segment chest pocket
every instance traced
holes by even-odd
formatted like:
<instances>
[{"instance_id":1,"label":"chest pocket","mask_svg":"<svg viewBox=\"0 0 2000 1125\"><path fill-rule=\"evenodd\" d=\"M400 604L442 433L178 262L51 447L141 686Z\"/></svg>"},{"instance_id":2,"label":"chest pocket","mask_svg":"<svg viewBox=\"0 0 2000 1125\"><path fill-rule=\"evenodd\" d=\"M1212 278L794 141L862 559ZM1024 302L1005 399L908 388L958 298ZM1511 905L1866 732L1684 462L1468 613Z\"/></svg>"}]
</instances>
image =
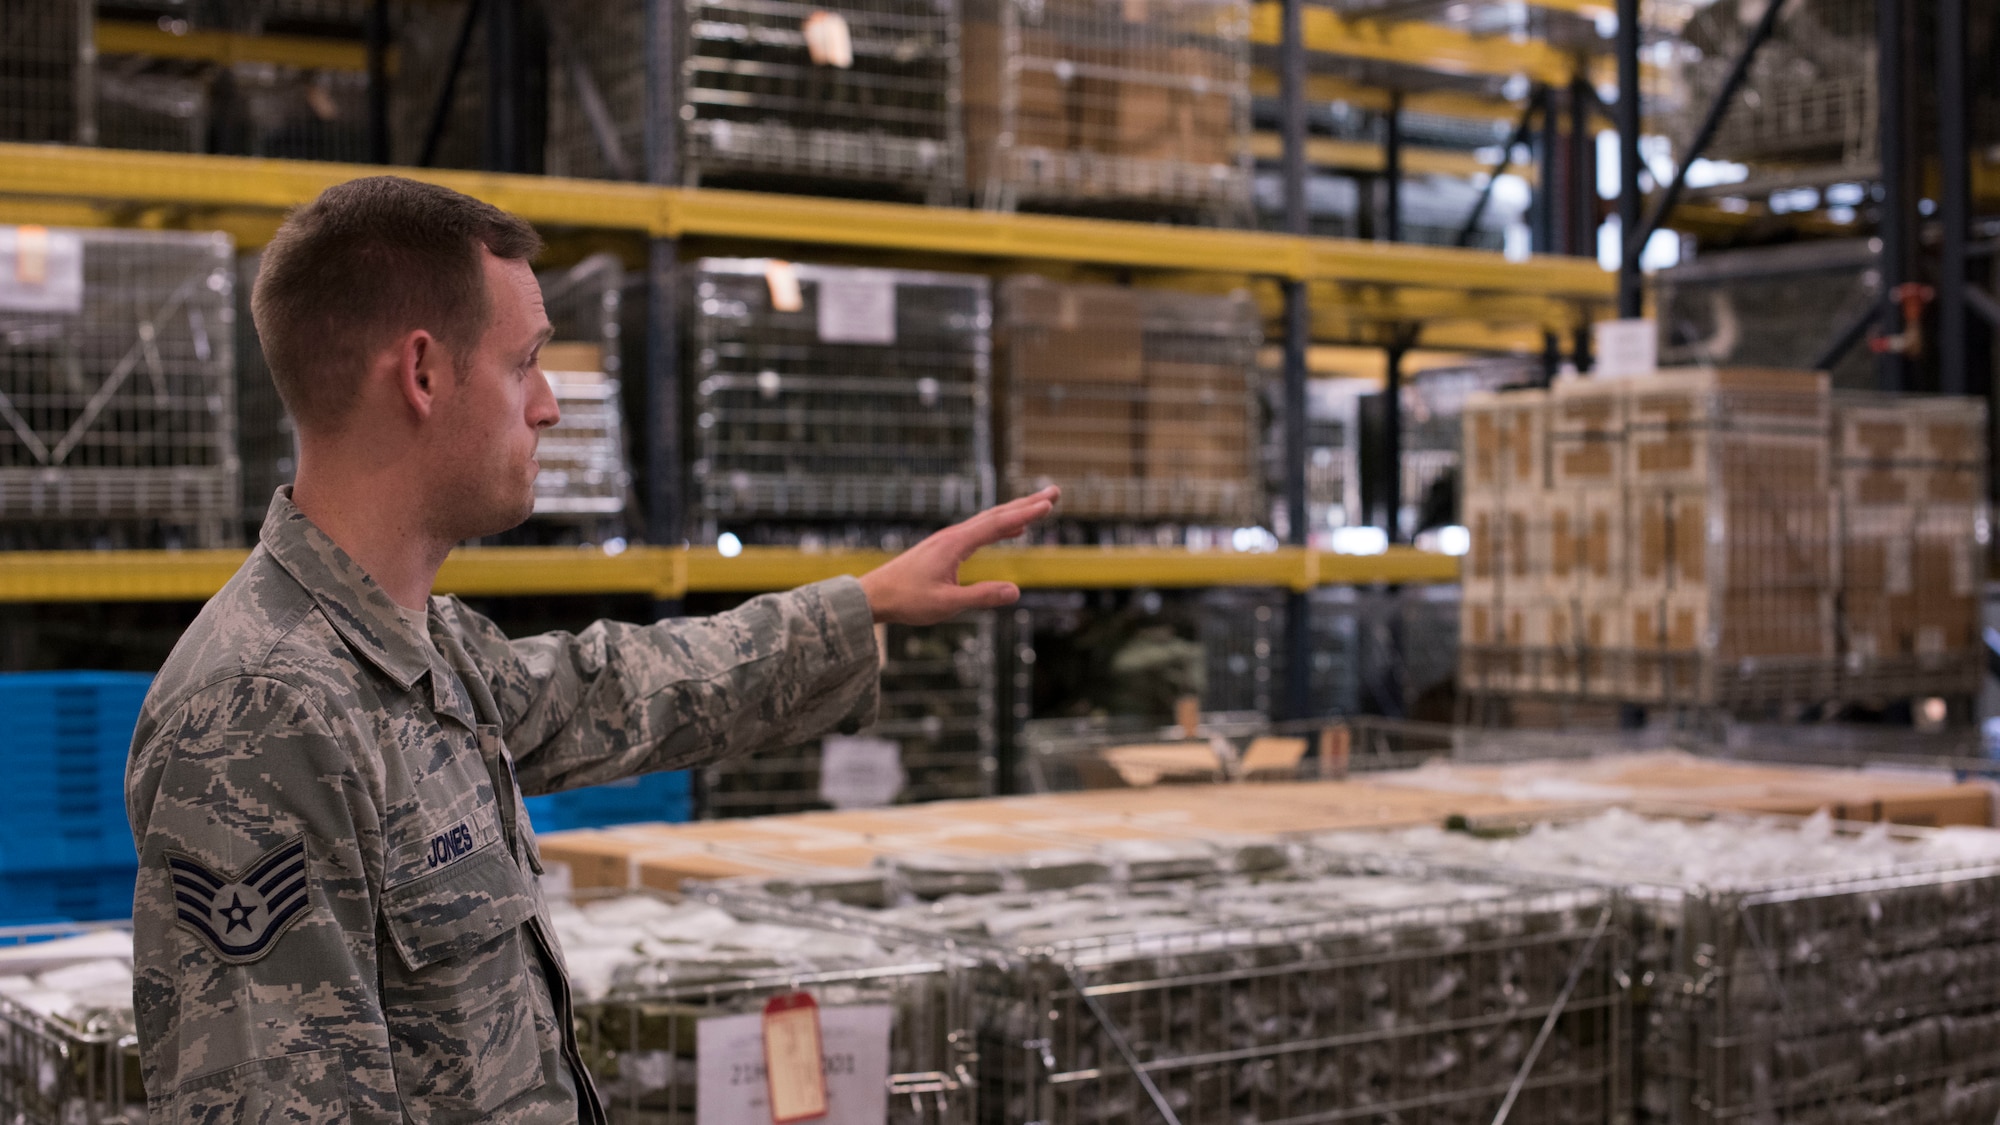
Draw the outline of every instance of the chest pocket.
<instances>
[{"instance_id":1,"label":"chest pocket","mask_svg":"<svg viewBox=\"0 0 2000 1125\"><path fill-rule=\"evenodd\" d=\"M384 890L381 921L394 955L381 957L384 1009L390 1031L393 1066L404 1112L416 1125L452 1125L480 1120L544 1081L527 960L531 955L523 925L535 914L535 900L503 842L494 839L439 870Z\"/></svg>"}]
</instances>

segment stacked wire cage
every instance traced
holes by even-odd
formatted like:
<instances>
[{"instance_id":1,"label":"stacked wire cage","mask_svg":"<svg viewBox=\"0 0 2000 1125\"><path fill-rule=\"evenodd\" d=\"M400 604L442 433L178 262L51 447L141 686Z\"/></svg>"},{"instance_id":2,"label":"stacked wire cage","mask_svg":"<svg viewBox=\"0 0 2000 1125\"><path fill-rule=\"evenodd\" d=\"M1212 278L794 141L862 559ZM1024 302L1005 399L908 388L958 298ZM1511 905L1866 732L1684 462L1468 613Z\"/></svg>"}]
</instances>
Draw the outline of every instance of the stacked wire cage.
<instances>
[{"instance_id":1,"label":"stacked wire cage","mask_svg":"<svg viewBox=\"0 0 2000 1125\"><path fill-rule=\"evenodd\" d=\"M812 266L760 260L707 259L691 266L691 498L700 540L712 542L726 532L746 544L790 543L896 547L915 535L978 513L993 497L989 398L991 310L986 279L970 275Z\"/></svg>"},{"instance_id":2,"label":"stacked wire cage","mask_svg":"<svg viewBox=\"0 0 2000 1125\"><path fill-rule=\"evenodd\" d=\"M215 546L233 542L240 500L233 392L233 248L228 235L0 227L0 443L0 534L10 546L37 548Z\"/></svg>"},{"instance_id":3,"label":"stacked wire cage","mask_svg":"<svg viewBox=\"0 0 2000 1125\"><path fill-rule=\"evenodd\" d=\"M238 0L224 4L119 3L113 18L98 21L92 62L93 78L91 139L102 147L354 162L370 160L367 130L368 76L359 56L288 62L271 59L207 59L148 51L163 35L212 34L306 38L359 43L369 7L365 0Z\"/></svg>"},{"instance_id":4,"label":"stacked wire cage","mask_svg":"<svg viewBox=\"0 0 2000 1125\"><path fill-rule=\"evenodd\" d=\"M958 12L953 0L856 0L820 5L779 0L687 0L656 16L644 0L560 0L539 8L548 51L544 168L553 175L630 180L670 179L684 184L885 196L948 203L959 194L963 176L958 103ZM442 105L436 138L415 132L396 141L403 159L412 162L426 152L448 166L476 166L482 157L478 91L487 66L481 43L460 44L462 11L413 3L405 11L399 46L423 64L395 93L406 120L431 122ZM680 143L672 152L657 153L660 121L671 121ZM456 79L455 97L445 98L445 84Z\"/></svg>"},{"instance_id":5,"label":"stacked wire cage","mask_svg":"<svg viewBox=\"0 0 2000 1125\"><path fill-rule=\"evenodd\" d=\"M930 272L854 269L757 260L708 259L690 267L691 477L697 541L755 549L766 544L896 549L985 508L993 496L989 400L991 309L985 277ZM942 625L888 630L880 722L861 737L891 744L874 751L903 782L884 785L883 799L915 800L984 795L993 791L995 673L991 615L976 615ZM822 769L823 746L771 750L718 768L710 779L710 809L728 815L789 811L832 804Z\"/></svg>"},{"instance_id":6,"label":"stacked wire cage","mask_svg":"<svg viewBox=\"0 0 2000 1125\"><path fill-rule=\"evenodd\" d=\"M1419 829L1386 837L1351 833L1314 842L1341 855L1398 854L1520 876L1580 878L1622 888L1631 912L1634 1073L1631 1104L1618 1117L1648 1123L1892 1121L1909 1125L1991 1121L2000 1110L2000 951L1994 922L2000 911L2000 870L1989 843L1914 829L1719 816L1691 824L1682 814L1615 814L1535 826L1512 840L1523 824L1474 823L1474 835ZM1815 873L1771 874L1800 859ZM1724 842L1705 848L1697 841L1709 832Z\"/></svg>"},{"instance_id":7,"label":"stacked wire cage","mask_svg":"<svg viewBox=\"0 0 2000 1125\"><path fill-rule=\"evenodd\" d=\"M138 1044L129 998L114 1008L92 1012L52 1014L20 1001L19 996L0 996L0 1116L20 1125L141 1125L146 1119L145 1095L141 1086ZM112 927L52 924L0 928L0 949L14 949L32 944L47 948L71 938L89 942L98 937L118 935ZM71 965L59 956L43 960L59 973Z\"/></svg>"},{"instance_id":8,"label":"stacked wire cage","mask_svg":"<svg viewBox=\"0 0 2000 1125\"><path fill-rule=\"evenodd\" d=\"M236 274L236 416L242 487L241 518L247 537L254 541L277 489L294 481L298 452L296 426L279 395L257 337L251 303L262 252L251 252L238 256Z\"/></svg>"},{"instance_id":9,"label":"stacked wire cage","mask_svg":"<svg viewBox=\"0 0 2000 1125\"><path fill-rule=\"evenodd\" d=\"M984 797L997 792L998 673L995 664L994 619L992 613L975 613L937 626L887 626L883 633L884 657L876 723L852 736L832 735L824 742L758 752L708 768L703 813L717 817L778 815L824 808Z\"/></svg>"},{"instance_id":10,"label":"stacked wire cage","mask_svg":"<svg viewBox=\"0 0 2000 1125\"><path fill-rule=\"evenodd\" d=\"M1770 39L1757 54L1705 154L1712 159L1775 164L1874 178L1881 134L1876 7L1870 0L1807 0L1789 7L1779 18ZM1680 32L1690 50L1682 52L1687 114L1675 132L1686 138L1722 86L1756 23L1741 6L1714 4L1693 15ZM1982 87L1965 108L1977 145L2000 141L2000 93ZM1918 5L1906 47L1913 59L1934 59L1938 34L1932 5ZM1966 41L1979 50L2000 26L1989 5L1967 5ZM1919 112L1927 120L1936 114L1933 97L1919 95Z\"/></svg>"},{"instance_id":11,"label":"stacked wire cage","mask_svg":"<svg viewBox=\"0 0 2000 1125\"><path fill-rule=\"evenodd\" d=\"M539 464L534 511L538 521L588 543L623 538L631 488L621 400L621 308L626 274L617 257L603 252L589 257L571 268L540 271L538 275L554 336L542 349L541 366L556 397L561 420L541 433L537 449Z\"/></svg>"},{"instance_id":12,"label":"stacked wire cage","mask_svg":"<svg viewBox=\"0 0 2000 1125\"><path fill-rule=\"evenodd\" d=\"M1699 259L1657 273L1656 305L1660 334L1660 363L1669 365L1789 367L1804 369L1825 366L1824 352L1851 325L1874 310L1881 296L1877 254L1865 240L1823 240L1797 244L1703 254ZM1876 379L1875 358L1865 347L1853 347L1828 368L1834 387L1873 388Z\"/></svg>"},{"instance_id":13,"label":"stacked wire cage","mask_svg":"<svg viewBox=\"0 0 2000 1125\"><path fill-rule=\"evenodd\" d=\"M92 0L19 0L0 8L0 140L33 143L90 143L92 137L91 86Z\"/></svg>"},{"instance_id":14,"label":"stacked wire cage","mask_svg":"<svg viewBox=\"0 0 2000 1125\"><path fill-rule=\"evenodd\" d=\"M584 983L577 1009L579 1047L603 1094L610 1121L623 1125L679 1125L770 1116L761 1029L768 1003L803 993L813 1000L825 1062L831 1119L903 1125L972 1125L977 1061L970 1044L964 958L915 943L834 932L819 919L804 918L761 901L718 906L710 899L665 900L646 895L586 895L555 908L556 926Z\"/></svg>"},{"instance_id":15,"label":"stacked wire cage","mask_svg":"<svg viewBox=\"0 0 2000 1125\"><path fill-rule=\"evenodd\" d=\"M1058 283L1025 274L1007 279L1002 291L1003 376L997 414L1003 437L1002 487L1007 497L1024 495L1053 483L1062 486L1061 523L1040 533L1143 543L1179 542L1181 529L1220 532L1256 525L1264 518L1256 357L1263 331L1255 304L1246 294L1222 296Z\"/></svg>"},{"instance_id":16,"label":"stacked wire cage","mask_svg":"<svg viewBox=\"0 0 2000 1125\"><path fill-rule=\"evenodd\" d=\"M880 927L914 935L974 959L969 992L979 1060L979 1121L1115 1125L1193 1122L1479 1121L1604 1122L1623 1096L1629 1063L1623 1039L1622 932L1615 894L1577 885L1530 885L1407 865L1343 863L1293 867L1276 847L1215 848L1189 843L1148 850L1148 860L1049 867L1025 858L1020 871L1048 884L1052 871L1070 874L1059 889L1019 889L1012 877L935 902L917 900L874 911L794 898L793 906L852 933Z\"/></svg>"},{"instance_id":17,"label":"stacked wire cage","mask_svg":"<svg viewBox=\"0 0 2000 1125\"><path fill-rule=\"evenodd\" d=\"M1147 209L1156 213L1240 225L1247 223L1251 207L1249 5L1241 0L1199 0L1193 3L1154 4L1091 0L974 0L965 11L963 47L967 183L985 208Z\"/></svg>"}]
</instances>

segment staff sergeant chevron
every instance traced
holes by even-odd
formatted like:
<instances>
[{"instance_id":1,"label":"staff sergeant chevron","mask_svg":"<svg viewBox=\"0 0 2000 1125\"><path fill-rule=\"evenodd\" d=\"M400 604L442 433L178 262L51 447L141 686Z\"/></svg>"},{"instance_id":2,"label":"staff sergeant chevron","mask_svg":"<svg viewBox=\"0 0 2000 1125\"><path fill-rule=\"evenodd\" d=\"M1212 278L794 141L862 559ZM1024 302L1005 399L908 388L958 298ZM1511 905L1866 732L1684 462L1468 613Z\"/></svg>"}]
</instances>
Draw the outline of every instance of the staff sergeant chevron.
<instances>
[{"instance_id":1,"label":"staff sergeant chevron","mask_svg":"<svg viewBox=\"0 0 2000 1125\"><path fill-rule=\"evenodd\" d=\"M241 874L228 880L199 861L180 853L169 852L167 858L178 908L178 925L203 941L225 961L236 965L254 962L266 955L286 929L309 909L305 840L301 834L256 860Z\"/></svg>"}]
</instances>

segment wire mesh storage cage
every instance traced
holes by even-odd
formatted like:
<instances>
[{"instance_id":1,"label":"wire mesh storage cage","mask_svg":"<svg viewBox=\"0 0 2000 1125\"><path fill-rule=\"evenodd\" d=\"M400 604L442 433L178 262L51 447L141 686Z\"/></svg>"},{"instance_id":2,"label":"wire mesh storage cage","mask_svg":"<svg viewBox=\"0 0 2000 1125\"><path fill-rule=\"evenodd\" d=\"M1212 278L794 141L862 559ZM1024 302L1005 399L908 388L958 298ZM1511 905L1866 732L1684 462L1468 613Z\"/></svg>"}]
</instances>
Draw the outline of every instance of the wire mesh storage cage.
<instances>
[{"instance_id":1,"label":"wire mesh storage cage","mask_svg":"<svg viewBox=\"0 0 2000 1125\"><path fill-rule=\"evenodd\" d=\"M819 743L757 753L709 767L704 814L723 817L782 814L818 809L991 796L997 790L997 686L993 614L977 613L938 626L887 626L877 722L854 736L834 735Z\"/></svg>"},{"instance_id":2,"label":"wire mesh storage cage","mask_svg":"<svg viewBox=\"0 0 2000 1125\"><path fill-rule=\"evenodd\" d=\"M670 906L645 897L581 901L582 913L560 910L556 923L572 961L596 960L602 946L584 943L575 923L628 935L639 956L621 950L606 986L578 1003L579 1044L603 1094L610 1119L623 1125L677 1125L770 1113L764 1094L762 1023L767 1002L803 992L817 1004L829 1093L838 1120L880 1120L894 1125L972 1125L977 1061L971 1049L963 958L902 939L876 940L869 935L839 933L819 919L762 901L727 903L727 910L692 899Z\"/></svg>"},{"instance_id":3,"label":"wire mesh storage cage","mask_svg":"<svg viewBox=\"0 0 2000 1125\"><path fill-rule=\"evenodd\" d=\"M137 1039L130 1009L129 982L119 1004L95 1008L87 997L80 1004L65 995L65 978L78 976L70 969L80 965L86 974L98 966L57 953L26 963L7 957L34 947L47 950L78 945L63 939L90 941L95 936L117 937L119 932L106 927L55 924L0 928L0 959L9 962L7 973L21 989L0 993L0 1116L19 1125L144 1125L147 1105L140 1084ZM129 981L129 938L126 934L124 956ZM101 948L98 956L116 957Z\"/></svg>"},{"instance_id":4,"label":"wire mesh storage cage","mask_svg":"<svg viewBox=\"0 0 2000 1125\"><path fill-rule=\"evenodd\" d=\"M1383 837L1320 838L1343 854L1392 852L1491 869L1585 878L1625 887L1632 914L1635 1072L1633 1118L1642 1122L1948 1122L1989 1120L2000 1108L2000 1053L1991 1030L2000 1020L2000 951L1993 924L2000 907L2000 864L1984 830L1923 831L1732 817L1691 824L1682 818L1613 813L1496 840L1421 828Z\"/></svg>"},{"instance_id":5,"label":"wire mesh storage cage","mask_svg":"<svg viewBox=\"0 0 2000 1125\"><path fill-rule=\"evenodd\" d=\"M1215 296L1060 283L1026 275L1009 278L1002 287L1002 379L998 415L1003 437L1003 488L1007 496L1023 496L1049 484L1061 484L1063 520L1132 523L1171 521L1244 527L1264 517L1255 359L1263 331L1255 304L1247 295Z\"/></svg>"},{"instance_id":6,"label":"wire mesh storage cage","mask_svg":"<svg viewBox=\"0 0 2000 1125\"><path fill-rule=\"evenodd\" d=\"M1202 706L1205 711L1275 713L1274 707L1281 702L1282 684L1276 673L1284 632L1284 598L1278 591L1246 589L1214 589L1199 592L1197 639L1206 663Z\"/></svg>"},{"instance_id":7,"label":"wire mesh storage cage","mask_svg":"<svg viewBox=\"0 0 2000 1125\"><path fill-rule=\"evenodd\" d=\"M242 486L241 520L247 537L253 540L265 519L275 491L295 478L298 453L296 428L279 395L257 337L251 305L261 252L239 254L236 265L236 366L235 395L238 444Z\"/></svg>"},{"instance_id":8,"label":"wire mesh storage cage","mask_svg":"<svg viewBox=\"0 0 2000 1125\"><path fill-rule=\"evenodd\" d=\"M1231 858L1190 843L1168 877L1149 879L1134 866L1063 890L969 893L872 912L826 903L810 904L815 912L857 928L867 921L918 934L977 959L969 990L978 1045L981 1121L1068 1123L1491 1121L1506 1107L1519 1121L1610 1121L1626 1082L1619 910L1614 895L1599 889L1521 885L1418 867L1344 862L1286 869L1282 849L1252 846ZM1247 863L1257 874L1229 873Z\"/></svg>"},{"instance_id":9,"label":"wire mesh storage cage","mask_svg":"<svg viewBox=\"0 0 2000 1125\"><path fill-rule=\"evenodd\" d=\"M884 528L929 529L973 515L993 496L989 399L991 311L986 278L901 270L861 270L754 260L707 259L690 270L693 410L690 444L694 511L708 540L727 530L746 543L798 542L802 536L874 535L879 548Z\"/></svg>"},{"instance_id":10,"label":"wire mesh storage cage","mask_svg":"<svg viewBox=\"0 0 2000 1125\"><path fill-rule=\"evenodd\" d=\"M1865 240L1834 240L1709 254L1657 274L1656 305L1660 331L1660 362L1665 365L1725 365L1809 368L1819 361L1820 353L1855 320L1875 308L1880 287L1877 256ZM1874 387L1875 359L1866 348L1855 348L1829 371L1835 387Z\"/></svg>"},{"instance_id":11,"label":"wire mesh storage cage","mask_svg":"<svg viewBox=\"0 0 2000 1125\"><path fill-rule=\"evenodd\" d=\"M539 278L554 336L541 350L541 366L556 397L561 419L541 434L536 453L541 467L536 482L535 516L546 521L575 525L585 535L599 540L622 534L630 488L621 396L622 365L620 315L625 274L621 263L611 254L597 254L568 269L540 271Z\"/></svg>"},{"instance_id":12,"label":"wire mesh storage cage","mask_svg":"<svg viewBox=\"0 0 2000 1125\"><path fill-rule=\"evenodd\" d=\"M0 227L0 419L0 533L11 545L41 547L219 545L230 542L240 502L233 394L233 246L226 234Z\"/></svg>"},{"instance_id":13,"label":"wire mesh storage cage","mask_svg":"<svg viewBox=\"0 0 2000 1125\"><path fill-rule=\"evenodd\" d=\"M963 57L968 185L988 209L1139 207L1239 225L1248 221L1251 203L1249 137L1249 5L1238 0L1206 0L1169 4L1113 2L1109 0L972 0L964 10Z\"/></svg>"},{"instance_id":14,"label":"wire mesh storage cage","mask_svg":"<svg viewBox=\"0 0 2000 1125\"><path fill-rule=\"evenodd\" d=\"M33 143L90 143L92 135L90 56L93 8L91 0L16 0L0 7L0 140Z\"/></svg>"}]
</instances>

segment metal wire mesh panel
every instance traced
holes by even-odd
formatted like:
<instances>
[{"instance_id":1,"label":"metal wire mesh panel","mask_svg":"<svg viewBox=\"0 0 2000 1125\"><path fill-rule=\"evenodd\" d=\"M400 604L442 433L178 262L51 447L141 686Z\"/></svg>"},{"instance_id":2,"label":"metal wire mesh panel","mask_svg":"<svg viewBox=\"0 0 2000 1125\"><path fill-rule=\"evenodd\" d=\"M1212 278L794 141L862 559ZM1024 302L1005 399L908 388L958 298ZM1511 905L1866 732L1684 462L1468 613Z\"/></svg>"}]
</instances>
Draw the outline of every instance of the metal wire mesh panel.
<instances>
[{"instance_id":1,"label":"metal wire mesh panel","mask_svg":"<svg viewBox=\"0 0 2000 1125\"><path fill-rule=\"evenodd\" d=\"M1003 486L1008 496L1025 495L1051 483L1063 486L1062 515L1070 520L1125 521L1190 520L1242 526L1256 523L1263 514L1256 392L1256 353L1263 337L1255 304L1245 295L1218 297L1104 286L1064 285L1031 276L1015 276L1003 284L1003 378L999 414L1003 435Z\"/></svg>"},{"instance_id":2,"label":"metal wire mesh panel","mask_svg":"<svg viewBox=\"0 0 2000 1125\"><path fill-rule=\"evenodd\" d=\"M466 3L434 3L429 0L404 0L394 6L392 16L399 68L389 87L392 120L402 124L392 130L391 142L396 163L411 166L423 164L435 112L446 81L452 78L452 53L468 17ZM474 25L466 41L462 62L455 77L454 96L438 131L429 166L451 168L482 168L484 126L483 97L486 70L484 37Z\"/></svg>"},{"instance_id":3,"label":"metal wire mesh panel","mask_svg":"<svg viewBox=\"0 0 2000 1125\"><path fill-rule=\"evenodd\" d=\"M747 1075L702 1057L709 1050L729 1050L750 1022L747 1072L764 1057L756 1024L771 999L803 991L818 1005L831 1090L838 1097L862 1092L848 1080L868 1075L868 1032L849 1037L851 1016L887 1019L886 1089L867 1092L887 1101L882 1121L896 1125L968 1125L972 1121L976 1059L970 1052L962 959L903 940L875 941L864 935L834 933L821 920L778 911L763 903L718 907L690 900L673 906L626 897L582 902L582 915L558 906L556 925L582 974L609 982L577 1006L580 1049L599 1082L611 1120L622 1125L686 1125L720 1119L719 1107L749 1105L753 1114L763 1099L704 1088L708 1081L763 1090L762 1066ZM627 948L606 949L606 929L629 935ZM619 965L601 964L608 952Z\"/></svg>"},{"instance_id":4,"label":"metal wire mesh panel","mask_svg":"<svg viewBox=\"0 0 2000 1125\"><path fill-rule=\"evenodd\" d=\"M1113 1123L1364 1121L1491 1122L1504 1102L1525 1121L1595 1123L1611 1120L1625 1083L1617 906L1602 890L1524 888L1426 870L1385 870L1342 864L1188 882L1111 880L1057 891L972 894L869 913L815 903L815 913L905 929L978 958L969 990L980 1063L979 1119L984 1122Z\"/></svg>"},{"instance_id":5,"label":"metal wire mesh panel","mask_svg":"<svg viewBox=\"0 0 2000 1125\"><path fill-rule=\"evenodd\" d=\"M963 37L968 183L988 208L1138 204L1238 223L1247 221L1250 203L1249 116L1249 6L1239 0L1206 0L1169 4L1126 3L1109 0L977 0L967 7Z\"/></svg>"},{"instance_id":6,"label":"metal wire mesh panel","mask_svg":"<svg viewBox=\"0 0 2000 1125\"><path fill-rule=\"evenodd\" d=\"M241 523L251 539L262 525L276 489L294 480L298 456L296 428L278 393L256 333L250 304L262 253L239 255L236 272L236 369L235 394L238 443L242 485Z\"/></svg>"},{"instance_id":7,"label":"metal wire mesh panel","mask_svg":"<svg viewBox=\"0 0 2000 1125\"><path fill-rule=\"evenodd\" d=\"M600 253L566 270L543 271L539 276L548 315L555 334L542 351L542 367L557 398L561 421L542 433L536 453L541 469L536 482L535 515L541 517L595 525L600 535L617 534L630 491L620 393L620 314L625 272L615 256Z\"/></svg>"},{"instance_id":8,"label":"metal wire mesh panel","mask_svg":"<svg viewBox=\"0 0 2000 1125\"><path fill-rule=\"evenodd\" d=\"M852 803L899 803L989 796L996 788L997 677L992 614L986 613L931 627L888 626L877 723L853 738L753 754L708 770L707 815L746 816L788 813Z\"/></svg>"},{"instance_id":9,"label":"metal wire mesh panel","mask_svg":"<svg viewBox=\"0 0 2000 1125\"><path fill-rule=\"evenodd\" d=\"M143 1091L140 1087L137 1042L128 999L116 1011L48 1013L19 1002L16 997L0 995L0 1116L23 1125L143 1125L146 1117ZM0 929L0 951L17 952L29 942L51 949L69 937L91 941L94 936L111 936L109 928L54 924ZM8 969L16 981L53 998L42 981L18 968ZM70 963L57 954L39 960L60 975ZM129 961L129 934L125 939Z\"/></svg>"},{"instance_id":10,"label":"metal wire mesh panel","mask_svg":"<svg viewBox=\"0 0 2000 1125\"><path fill-rule=\"evenodd\" d=\"M1206 662L1202 708L1211 712L1252 712L1270 715L1279 701L1283 683L1277 676L1284 626L1284 597L1278 591L1219 589L1200 593L1196 636Z\"/></svg>"},{"instance_id":11,"label":"metal wire mesh panel","mask_svg":"<svg viewBox=\"0 0 2000 1125\"><path fill-rule=\"evenodd\" d=\"M1616 813L1497 840L1418 829L1387 838L1344 836L1344 854L1402 853L1499 870L1589 878L1626 887L1632 908L1635 1045L1634 1117L1641 1122L1982 1122L2000 1110L2000 1053L1991 1029L2000 1022L2000 949L1992 922L2000 908L2000 869L1991 862L1991 844L1875 829L1864 835L1835 832L1830 824L1720 818L1701 824Z\"/></svg>"},{"instance_id":12,"label":"metal wire mesh panel","mask_svg":"<svg viewBox=\"0 0 2000 1125\"><path fill-rule=\"evenodd\" d=\"M233 248L226 234L191 234L0 227L0 256L13 283L0 289L0 533L20 546L79 546L106 543L129 546L218 545L229 540L240 503L233 395Z\"/></svg>"},{"instance_id":13,"label":"metal wire mesh panel","mask_svg":"<svg viewBox=\"0 0 2000 1125\"><path fill-rule=\"evenodd\" d=\"M1880 285L1875 253L1863 239L1716 253L1657 274L1657 299L1662 364L1733 365L1810 369L1850 322L1874 307ZM1835 386L1866 388L1875 386L1875 358L1864 348L1855 348L1830 372Z\"/></svg>"},{"instance_id":14,"label":"metal wire mesh panel","mask_svg":"<svg viewBox=\"0 0 2000 1125\"><path fill-rule=\"evenodd\" d=\"M0 140L38 143L81 143L89 141L90 70L87 53L92 5L90 0L16 0L0 7Z\"/></svg>"},{"instance_id":15,"label":"metal wire mesh panel","mask_svg":"<svg viewBox=\"0 0 2000 1125\"><path fill-rule=\"evenodd\" d=\"M954 521L979 511L992 497L989 408L990 306L985 278L951 274L837 268L711 258L691 270L694 407L691 446L694 505L710 538L723 529L760 542L787 534L770 526L852 521L930 525Z\"/></svg>"},{"instance_id":16,"label":"metal wire mesh panel","mask_svg":"<svg viewBox=\"0 0 2000 1125\"><path fill-rule=\"evenodd\" d=\"M660 50L663 64L671 66L681 141L677 176L688 185L805 186L810 182L872 185L947 203L962 180L957 113L957 10L952 0L866 0L819 6L782 0L686 0L672 22L676 41ZM649 33L644 3L630 0L607 4L572 0L550 7L552 67L547 163L554 174L623 179L646 178L646 127L649 111L646 73Z\"/></svg>"}]
</instances>

